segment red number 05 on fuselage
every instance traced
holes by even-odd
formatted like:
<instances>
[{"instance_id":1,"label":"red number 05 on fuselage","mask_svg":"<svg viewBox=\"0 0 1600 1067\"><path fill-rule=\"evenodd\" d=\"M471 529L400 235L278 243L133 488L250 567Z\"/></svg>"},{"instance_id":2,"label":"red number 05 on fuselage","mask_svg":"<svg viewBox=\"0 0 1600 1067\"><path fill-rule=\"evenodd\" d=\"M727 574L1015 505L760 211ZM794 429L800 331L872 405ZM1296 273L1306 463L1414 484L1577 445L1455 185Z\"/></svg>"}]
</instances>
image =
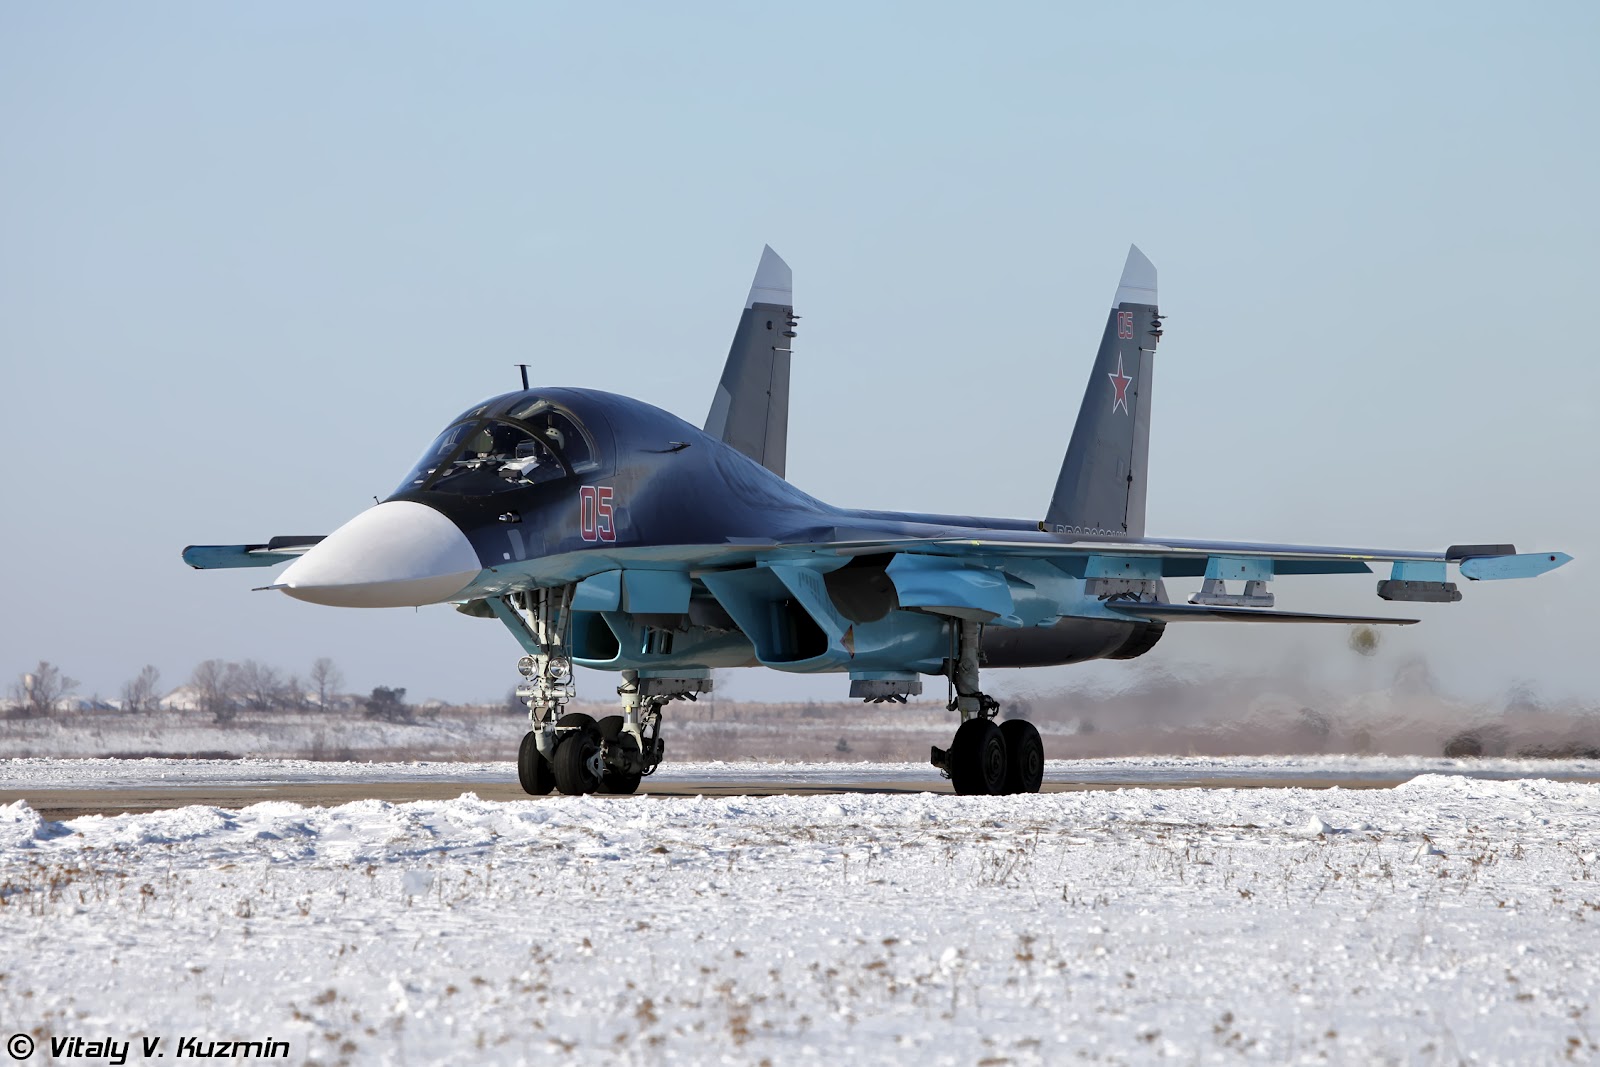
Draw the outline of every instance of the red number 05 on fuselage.
<instances>
[{"instance_id":1,"label":"red number 05 on fuselage","mask_svg":"<svg viewBox=\"0 0 1600 1067\"><path fill-rule=\"evenodd\" d=\"M611 487L581 486L580 491L580 512L581 534L584 541L615 542L616 536L612 499L613 491Z\"/></svg>"}]
</instances>

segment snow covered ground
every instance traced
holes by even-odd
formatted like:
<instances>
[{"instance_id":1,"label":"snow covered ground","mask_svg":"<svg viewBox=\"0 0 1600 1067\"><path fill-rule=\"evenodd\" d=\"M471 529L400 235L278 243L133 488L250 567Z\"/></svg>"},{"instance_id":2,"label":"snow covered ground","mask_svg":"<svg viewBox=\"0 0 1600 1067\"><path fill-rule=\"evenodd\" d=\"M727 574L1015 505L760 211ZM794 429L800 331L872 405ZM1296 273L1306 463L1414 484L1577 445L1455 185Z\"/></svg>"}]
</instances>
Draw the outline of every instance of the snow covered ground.
<instances>
[{"instance_id":1,"label":"snow covered ground","mask_svg":"<svg viewBox=\"0 0 1600 1067\"><path fill-rule=\"evenodd\" d=\"M234 811L203 807L47 824L24 801L0 808L0 1036L35 1030L44 1063L50 1035L124 1040L160 1036L170 1059L180 1037L290 1041L292 1062L961 1063L1147 1062L1554 1063L1600 1056L1600 785L1535 779L1494 781L1428 773L1392 790L1132 789L995 798L886 793L764 798L457 800L310 808L277 801ZM5 782L68 787L106 780L104 764L11 761L0 766ZM411 767L450 775L503 773L503 765ZM263 767L263 774L325 774L330 764ZM170 774L163 761L137 761L127 775Z\"/></svg>"},{"instance_id":2,"label":"snow covered ground","mask_svg":"<svg viewBox=\"0 0 1600 1067\"><path fill-rule=\"evenodd\" d=\"M192 759L155 757L140 759L0 759L0 790L144 786L259 785L348 781L499 783L516 781L513 762L423 761L391 762L278 759ZM1273 780L1318 782L1402 780L1431 773L1490 778L1600 779L1600 760L1483 759L1401 756L1301 755L1256 757L1161 756L1046 761L1046 781L1129 785ZM936 781L937 772L925 763L839 762L681 761L668 759L644 785L646 792L653 781L709 784L755 780L798 785L822 781L845 785L875 783L913 784Z\"/></svg>"}]
</instances>

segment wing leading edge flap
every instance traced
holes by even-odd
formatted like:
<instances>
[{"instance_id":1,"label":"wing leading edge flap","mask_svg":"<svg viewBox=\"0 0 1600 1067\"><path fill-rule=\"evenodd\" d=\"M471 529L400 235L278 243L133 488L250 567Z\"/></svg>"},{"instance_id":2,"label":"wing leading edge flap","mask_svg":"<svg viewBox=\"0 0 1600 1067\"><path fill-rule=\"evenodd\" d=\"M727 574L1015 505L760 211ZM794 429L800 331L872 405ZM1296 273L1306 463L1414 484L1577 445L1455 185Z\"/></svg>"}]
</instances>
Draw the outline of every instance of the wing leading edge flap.
<instances>
[{"instance_id":1,"label":"wing leading edge flap","mask_svg":"<svg viewBox=\"0 0 1600 1067\"><path fill-rule=\"evenodd\" d=\"M1237 607L1182 604L1144 604L1132 602L1107 602L1104 607L1119 614L1156 621L1172 622L1240 622L1314 624L1378 625L1410 625L1418 623L1419 619L1307 613Z\"/></svg>"}]
</instances>

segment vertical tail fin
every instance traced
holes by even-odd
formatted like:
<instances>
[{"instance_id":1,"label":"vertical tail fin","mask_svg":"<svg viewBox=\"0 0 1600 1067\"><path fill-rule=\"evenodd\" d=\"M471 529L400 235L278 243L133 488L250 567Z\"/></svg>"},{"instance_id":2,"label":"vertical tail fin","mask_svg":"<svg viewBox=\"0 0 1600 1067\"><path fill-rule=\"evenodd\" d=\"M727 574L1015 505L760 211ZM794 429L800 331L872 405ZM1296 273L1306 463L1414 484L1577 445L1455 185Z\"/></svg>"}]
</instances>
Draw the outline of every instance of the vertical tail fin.
<instances>
[{"instance_id":1,"label":"vertical tail fin","mask_svg":"<svg viewBox=\"0 0 1600 1067\"><path fill-rule=\"evenodd\" d=\"M781 477L785 474L791 347L797 321L792 305L792 270L769 246L765 247L742 314L704 427L705 431L742 452Z\"/></svg>"},{"instance_id":2,"label":"vertical tail fin","mask_svg":"<svg viewBox=\"0 0 1600 1067\"><path fill-rule=\"evenodd\" d=\"M1042 528L1052 531L1086 537L1142 537L1144 533L1152 374L1155 348L1162 331L1157 308L1157 270L1136 246L1131 246L1062 468Z\"/></svg>"}]
</instances>

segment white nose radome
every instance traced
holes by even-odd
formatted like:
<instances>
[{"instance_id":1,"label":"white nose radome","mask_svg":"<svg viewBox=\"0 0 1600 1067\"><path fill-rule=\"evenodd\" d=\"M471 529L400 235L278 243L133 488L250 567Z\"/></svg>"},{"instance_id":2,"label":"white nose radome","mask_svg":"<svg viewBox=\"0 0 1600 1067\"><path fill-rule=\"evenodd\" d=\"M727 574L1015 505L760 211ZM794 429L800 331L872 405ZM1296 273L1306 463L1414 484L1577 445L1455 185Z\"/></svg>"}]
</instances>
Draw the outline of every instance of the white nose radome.
<instances>
[{"instance_id":1,"label":"white nose radome","mask_svg":"<svg viewBox=\"0 0 1600 1067\"><path fill-rule=\"evenodd\" d=\"M274 585L290 596L308 602L341 607L391 607L414 606L448 601L482 571L476 552L462 531L439 511L414 501L392 501L378 504L350 520L291 564Z\"/></svg>"}]
</instances>

